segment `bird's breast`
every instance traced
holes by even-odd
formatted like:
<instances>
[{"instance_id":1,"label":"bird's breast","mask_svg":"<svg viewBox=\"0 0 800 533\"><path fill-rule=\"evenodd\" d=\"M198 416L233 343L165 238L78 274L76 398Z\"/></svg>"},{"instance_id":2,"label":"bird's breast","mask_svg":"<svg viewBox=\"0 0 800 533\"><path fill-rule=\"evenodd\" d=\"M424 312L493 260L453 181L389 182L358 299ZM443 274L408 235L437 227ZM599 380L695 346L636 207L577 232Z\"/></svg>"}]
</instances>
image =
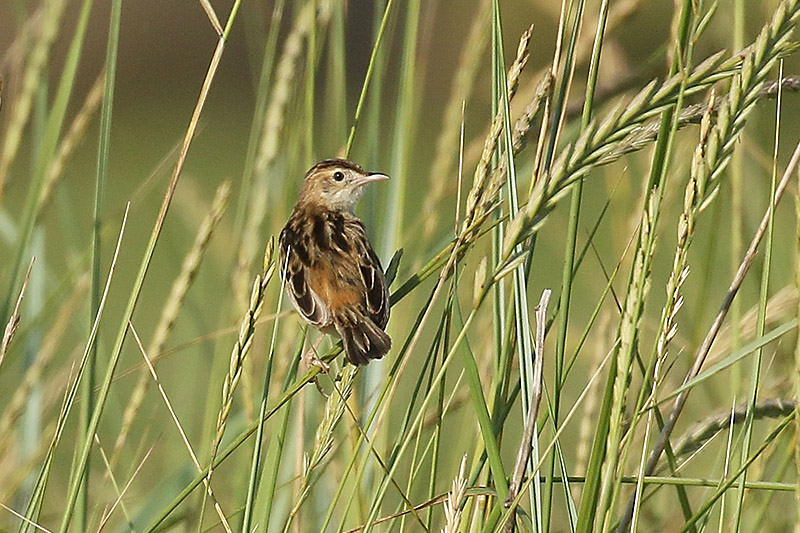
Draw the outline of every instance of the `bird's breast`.
<instances>
[{"instance_id":1,"label":"bird's breast","mask_svg":"<svg viewBox=\"0 0 800 533\"><path fill-rule=\"evenodd\" d=\"M360 304L361 294L355 279L347 274L347 269L340 264L337 269L330 261L322 260L309 269L308 284L322 299L332 311Z\"/></svg>"}]
</instances>

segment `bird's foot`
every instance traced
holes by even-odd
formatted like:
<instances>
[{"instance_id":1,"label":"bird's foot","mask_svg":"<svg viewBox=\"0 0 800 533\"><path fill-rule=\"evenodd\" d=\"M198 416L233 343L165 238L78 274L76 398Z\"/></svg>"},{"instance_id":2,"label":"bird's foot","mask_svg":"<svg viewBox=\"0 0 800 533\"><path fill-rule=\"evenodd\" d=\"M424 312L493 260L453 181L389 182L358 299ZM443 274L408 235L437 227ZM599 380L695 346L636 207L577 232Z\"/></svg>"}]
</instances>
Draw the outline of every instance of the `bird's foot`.
<instances>
[{"instance_id":1,"label":"bird's foot","mask_svg":"<svg viewBox=\"0 0 800 533\"><path fill-rule=\"evenodd\" d=\"M303 359L306 364L309 368L314 367L319 368L321 372L327 374L330 370L330 365L326 363L319 358L315 352L315 350L311 349L304 354Z\"/></svg>"}]
</instances>

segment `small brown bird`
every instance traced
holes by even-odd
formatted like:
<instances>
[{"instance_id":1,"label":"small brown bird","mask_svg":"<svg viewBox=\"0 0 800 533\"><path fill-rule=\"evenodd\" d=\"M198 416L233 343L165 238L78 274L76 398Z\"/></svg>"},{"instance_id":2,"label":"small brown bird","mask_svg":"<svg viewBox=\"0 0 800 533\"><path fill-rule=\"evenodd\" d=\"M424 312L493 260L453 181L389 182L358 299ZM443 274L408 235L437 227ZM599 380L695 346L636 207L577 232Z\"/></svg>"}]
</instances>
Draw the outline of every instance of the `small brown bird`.
<instances>
[{"instance_id":1,"label":"small brown bird","mask_svg":"<svg viewBox=\"0 0 800 533\"><path fill-rule=\"evenodd\" d=\"M353 214L353 208L368 183L389 179L386 174L366 172L358 165L345 159L329 159L317 163L306 173L297 203L280 236L281 269L285 268L285 284L294 307L305 320L325 333L338 335L342 340L347 360L356 365L363 365L386 354L391 346L391 339L384 330L389 318L389 296L382 266L369 241L362 222ZM311 352L312 363L321 364Z\"/></svg>"}]
</instances>

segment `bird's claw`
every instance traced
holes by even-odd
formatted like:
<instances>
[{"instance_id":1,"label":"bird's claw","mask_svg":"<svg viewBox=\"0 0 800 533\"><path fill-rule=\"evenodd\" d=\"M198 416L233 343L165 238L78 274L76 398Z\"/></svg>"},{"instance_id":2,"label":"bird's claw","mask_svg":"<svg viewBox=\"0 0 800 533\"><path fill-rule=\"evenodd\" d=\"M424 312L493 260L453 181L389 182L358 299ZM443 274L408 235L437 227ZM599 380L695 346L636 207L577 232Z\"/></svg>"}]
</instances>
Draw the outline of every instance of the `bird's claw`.
<instances>
[{"instance_id":1,"label":"bird's claw","mask_svg":"<svg viewBox=\"0 0 800 533\"><path fill-rule=\"evenodd\" d=\"M322 373L329 373L330 369L330 365L318 358L313 350L309 350L305 355L304 360L308 367L315 367L319 368Z\"/></svg>"}]
</instances>

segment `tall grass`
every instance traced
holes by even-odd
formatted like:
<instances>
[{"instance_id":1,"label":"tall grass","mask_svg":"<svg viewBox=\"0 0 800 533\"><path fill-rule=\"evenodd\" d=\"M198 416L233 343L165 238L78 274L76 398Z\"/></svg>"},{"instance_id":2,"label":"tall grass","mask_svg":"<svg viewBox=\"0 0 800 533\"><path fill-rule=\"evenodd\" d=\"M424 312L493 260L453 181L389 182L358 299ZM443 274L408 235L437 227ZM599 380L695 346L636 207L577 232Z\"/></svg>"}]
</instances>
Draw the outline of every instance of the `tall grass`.
<instances>
[{"instance_id":1,"label":"tall grass","mask_svg":"<svg viewBox=\"0 0 800 533\"><path fill-rule=\"evenodd\" d=\"M749 10L741 0L674 2L427 2L312 0L186 5L155 12L134 3L44 0L33 6L13 2L0 24L13 41L0 60L0 231L3 340L0 346L0 531L448 531L785 531L796 523L800 465L798 438L798 207L798 197L797 34L800 0L771 0ZM317 159L339 155L393 175L389 184L371 186L356 211L362 215L391 283L393 349L384 361L360 369L345 365L337 339L320 344L329 372L301 360L315 336L285 304L272 245L296 198L303 171ZM177 43L194 38L209 45L168 50L204 64L201 72L185 60L167 65L182 85L141 76L152 67L136 29L141 17L161 16ZM147 168L150 160L171 162L169 179ZM159 98L142 108L141 93ZM105 35L100 54L90 45ZM144 123L149 135L131 136Z\"/></svg>"}]
</instances>

